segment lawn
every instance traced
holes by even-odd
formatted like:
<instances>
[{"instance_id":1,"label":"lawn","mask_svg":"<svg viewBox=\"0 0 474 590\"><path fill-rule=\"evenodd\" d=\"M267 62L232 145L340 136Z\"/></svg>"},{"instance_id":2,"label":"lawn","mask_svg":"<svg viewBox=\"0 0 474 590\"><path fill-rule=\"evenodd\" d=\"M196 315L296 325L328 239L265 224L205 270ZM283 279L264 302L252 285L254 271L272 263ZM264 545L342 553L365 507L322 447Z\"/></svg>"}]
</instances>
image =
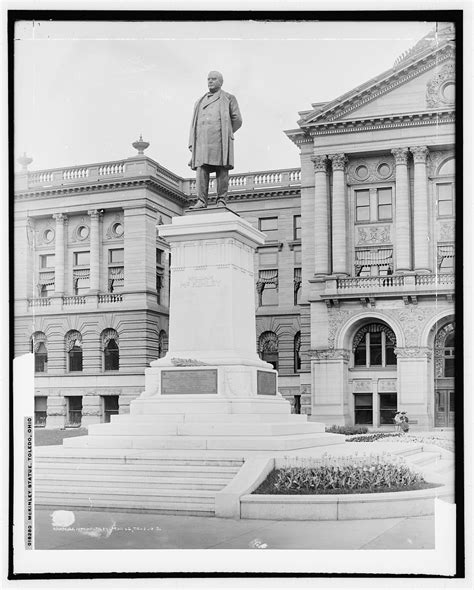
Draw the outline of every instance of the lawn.
<instances>
[{"instance_id":1,"label":"lawn","mask_svg":"<svg viewBox=\"0 0 474 590\"><path fill-rule=\"evenodd\" d=\"M61 445L65 438L87 435L87 428L54 429L36 428L34 432L34 438L35 446Z\"/></svg>"}]
</instances>

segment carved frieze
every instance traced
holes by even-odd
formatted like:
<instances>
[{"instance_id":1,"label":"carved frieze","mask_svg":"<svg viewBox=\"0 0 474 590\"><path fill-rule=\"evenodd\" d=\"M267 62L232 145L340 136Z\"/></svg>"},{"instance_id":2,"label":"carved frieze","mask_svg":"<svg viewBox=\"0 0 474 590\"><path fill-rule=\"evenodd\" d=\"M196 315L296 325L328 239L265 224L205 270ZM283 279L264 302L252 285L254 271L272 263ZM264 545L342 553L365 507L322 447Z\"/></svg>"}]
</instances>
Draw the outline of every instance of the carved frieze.
<instances>
[{"instance_id":1,"label":"carved frieze","mask_svg":"<svg viewBox=\"0 0 474 590\"><path fill-rule=\"evenodd\" d=\"M106 219L104 225L104 235L105 239L110 240L122 240L124 236L124 229L123 214L117 211L113 216Z\"/></svg>"},{"instance_id":2,"label":"carved frieze","mask_svg":"<svg viewBox=\"0 0 474 590\"><path fill-rule=\"evenodd\" d=\"M426 89L426 103L428 107L444 107L450 105L454 107L455 99L455 64L453 61L449 61L442 67L438 73L428 81Z\"/></svg>"},{"instance_id":3,"label":"carved frieze","mask_svg":"<svg viewBox=\"0 0 474 590\"><path fill-rule=\"evenodd\" d=\"M384 181L385 182L394 181L394 158L391 156L387 156L382 158L372 158L352 160L347 168L347 179L349 184L371 183Z\"/></svg>"},{"instance_id":4,"label":"carved frieze","mask_svg":"<svg viewBox=\"0 0 474 590\"><path fill-rule=\"evenodd\" d=\"M403 348L395 348L395 351L394 351L398 358L425 358L430 359L432 355L431 349L427 347L407 347Z\"/></svg>"},{"instance_id":5,"label":"carved frieze","mask_svg":"<svg viewBox=\"0 0 474 590\"><path fill-rule=\"evenodd\" d=\"M85 216L81 216L80 218L74 218L69 224L69 242L88 242L90 238L90 218Z\"/></svg>"},{"instance_id":6,"label":"carved frieze","mask_svg":"<svg viewBox=\"0 0 474 590\"><path fill-rule=\"evenodd\" d=\"M454 221L450 222L444 222L439 225L438 230L438 242L453 242L455 237L455 226Z\"/></svg>"},{"instance_id":7,"label":"carved frieze","mask_svg":"<svg viewBox=\"0 0 474 590\"><path fill-rule=\"evenodd\" d=\"M354 379L353 382L352 388L353 392L359 393L371 393L372 391L372 380L370 379Z\"/></svg>"},{"instance_id":8,"label":"carved frieze","mask_svg":"<svg viewBox=\"0 0 474 590\"><path fill-rule=\"evenodd\" d=\"M358 246L364 245L385 244L392 244L391 233L391 225L383 225L381 226L356 226L357 233L356 244Z\"/></svg>"},{"instance_id":9,"label":"carved frieze","mask_svg":"<svg viewBox=\"0 0 474 590\"><path fill-rule=\"evenodd\" d=\"M345 349L333 349L316 349L308 351L312 360L342 360L348 362L350 357L349 351Z\"/></svg>"},{"instance_id":10,"label":"carved frieze","mask_svg":"<svg viewBox=\"0 0 474 590\"><path fill-rule=\"evenodd\" d=\"M397 380L395 379L379 379L378 382L378 392L396 392L397 390Z\"/></svg>"}]
</instances>

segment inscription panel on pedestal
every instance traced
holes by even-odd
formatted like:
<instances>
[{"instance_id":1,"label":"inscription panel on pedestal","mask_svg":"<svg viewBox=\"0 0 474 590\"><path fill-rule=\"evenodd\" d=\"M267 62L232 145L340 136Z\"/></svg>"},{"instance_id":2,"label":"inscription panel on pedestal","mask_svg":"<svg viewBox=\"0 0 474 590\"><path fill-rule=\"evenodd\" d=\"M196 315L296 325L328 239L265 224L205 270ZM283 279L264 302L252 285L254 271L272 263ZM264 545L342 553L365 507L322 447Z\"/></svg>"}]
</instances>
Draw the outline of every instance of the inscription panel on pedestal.
<instances>
[{"instance_id":1,"label":"inscription panel on pedestal","mask_svg":"<svg viewBox=\"0 0 474 590\"><path fill-rule=\"evenodd\" d=\"M276 375L277 374L258 370L257 373L257 395L276 395Z\"/></svg>"},{"instance_id":2,"label":"inscription panel on pedestal","mask_svg":"<svg viewBox=\"0 0 474 590\"><path fill-rule=\"evenodd\" d=\"M192 370L162 371L161 376L161 391L162 395L174 395L213 394L217 394L217 369L207 369L203 370Z\"/></svg>"}]
</instances>

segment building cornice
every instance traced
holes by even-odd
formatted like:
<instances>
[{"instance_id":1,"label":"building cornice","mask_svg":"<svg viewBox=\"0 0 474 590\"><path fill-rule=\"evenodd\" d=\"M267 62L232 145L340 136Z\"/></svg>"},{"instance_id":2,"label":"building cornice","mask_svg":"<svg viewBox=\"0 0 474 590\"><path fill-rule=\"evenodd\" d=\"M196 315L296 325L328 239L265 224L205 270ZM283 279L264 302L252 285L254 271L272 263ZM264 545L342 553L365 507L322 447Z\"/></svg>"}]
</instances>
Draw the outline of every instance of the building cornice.
<instances>
[{"instance_id":1,"label":"building cornice","mask_svg":"<svg viewBox=\"0 0 474 590\"><path fill-rule=\"evenodd\" d=\"M139 178L131 178L91 184L85 184L29 190L15 193L15 200L23 200L48 197L59 197L79 194L102 193L113 192L119 190L129 190L139 188L146 188L150 189L157 194L164 195L179 205L188 205L188 199L184 194L179 193L160 183L155 179L151 177L143 177Z\"/></svg>"},{"instance_id":2,"label":"building cornice","mask_svg":"<svg viewBox=\"0 0 474 590\"><path fill-rule=\"evenodd\" d=\"M451 42L439 48L431 51L418 59L386 72L329 103L322 111L314 112L308 117L301 119L298 123L303 130L323 122L329 122L342 117L367 104L436 66L455 57L455 47Z\"/></svg>"}]
</instances>

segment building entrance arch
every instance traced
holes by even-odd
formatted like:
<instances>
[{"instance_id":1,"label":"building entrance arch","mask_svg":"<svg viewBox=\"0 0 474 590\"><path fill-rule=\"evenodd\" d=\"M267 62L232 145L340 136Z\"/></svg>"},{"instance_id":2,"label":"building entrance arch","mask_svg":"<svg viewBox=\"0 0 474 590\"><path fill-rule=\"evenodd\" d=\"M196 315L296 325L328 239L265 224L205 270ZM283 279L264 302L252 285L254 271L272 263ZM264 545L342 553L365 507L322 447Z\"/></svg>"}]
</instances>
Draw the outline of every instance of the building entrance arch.
<instances>
[{"instance_id":1,"label":"building entrance arch","mask_svg":"<svg viewBox=\"0 0 474 590\"><path fill-rule=\"evenodd\" d=\"M455 392L454 383L455 361L455 324L451 321L440 328L436 334L434 344L435 375L434 392L435 397L434 404L434 423L435 427L453 427L455 420Z\"/></svg>"}]
</instances>

